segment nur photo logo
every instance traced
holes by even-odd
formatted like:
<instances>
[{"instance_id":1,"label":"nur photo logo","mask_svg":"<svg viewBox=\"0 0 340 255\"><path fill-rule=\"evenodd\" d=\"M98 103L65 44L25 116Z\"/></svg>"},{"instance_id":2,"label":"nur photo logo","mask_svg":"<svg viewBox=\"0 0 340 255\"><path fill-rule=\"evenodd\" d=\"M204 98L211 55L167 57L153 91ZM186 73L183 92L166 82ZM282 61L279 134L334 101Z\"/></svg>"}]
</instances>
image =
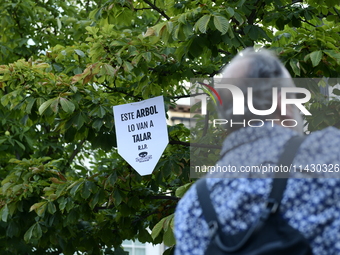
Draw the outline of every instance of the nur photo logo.
<instances>
[{"instance_id":1,"label":"nur photo logo","mask_svg":"<svg viewBox=\"0 0 340 255\"><path fill-rule=\"evenodd\" d=\"M284 118L290 116L287 110L295 108L294 111L298 111L303 115L310 116L311 114L304 105L311 99L311 92L305 88L294 86L291 79L287 79L274 81L266 79L244 79L240 80L230 79L222 79L217 84L213 79L209 80L205 79L192 82L192 92L194 92L193 101L194 104L200 103L200 109L201 115L207 115L207 106L209 101L213 102L216 108L231 111L230 119L222 119L218 118L213 120L213 126L228 124L230 126L240 125L244 126L255 127L263 126L265 122L271 122L273 127L274 122L280 121L282 126L287 127L294 127L300 124L295 118ZM254 96L257 96L257 102L260 93L255 86L261 83L266 83L271 84L263 93L271 93L271 102L266 102L265 109L261 103L259 108L254 102ZM281 118L272 118L274 113L279 114Z\"/></svg>"}]
</instances>

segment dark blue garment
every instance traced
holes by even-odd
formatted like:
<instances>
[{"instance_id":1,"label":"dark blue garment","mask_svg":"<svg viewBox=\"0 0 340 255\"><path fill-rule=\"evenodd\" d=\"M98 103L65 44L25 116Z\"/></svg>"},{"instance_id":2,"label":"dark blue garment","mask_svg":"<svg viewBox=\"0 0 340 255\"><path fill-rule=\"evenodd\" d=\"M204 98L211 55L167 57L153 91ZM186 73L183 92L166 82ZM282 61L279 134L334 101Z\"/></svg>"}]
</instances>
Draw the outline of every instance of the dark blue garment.
<instances>
[{"instance_id":1,"label":"dark blue garment","mask_svg":"<svg viewBox=\"0 0 340 255\"><path fill-rule=\"evenodd\" d=\"M340 254L340 174L339 170L340 166L340 130L333 128L327 129L310 134L301 146L293 162L296 170L291 169L291 175L282 201L281 210L283 216L291 226L299 230L309 241L313 250L314 254L323 255ZM263 173L242 172L237 175L244 178L224 178L226 173L207 174L209 178L207 182L211 195L212 202L221 222L224 226L224 231L230 234L235 234L242 230L246 230L253 224L262 208L271 189L272 178L245 178L249 177L267 177ZM260 128L243 128L229 135L223 145L222 153L229 151L217 165L232 165L239 169L245 166L258 166L264 163L274 166L283 150L283 145L292 136L297 134L293 131L276 125L266 125ZM203 255L209 241L208 225L202 216L202 211L197 200L196 188L192 187L179 202L175 215L175 234L177 242L175 255ZM305 176L299 170L300 165L303 169L307 167L314 178L300 178ZM327 172L326 169L333 168L333 172ZM324 167L324 171L320 171L319 167Z\"/></svg>"}]
</instances>

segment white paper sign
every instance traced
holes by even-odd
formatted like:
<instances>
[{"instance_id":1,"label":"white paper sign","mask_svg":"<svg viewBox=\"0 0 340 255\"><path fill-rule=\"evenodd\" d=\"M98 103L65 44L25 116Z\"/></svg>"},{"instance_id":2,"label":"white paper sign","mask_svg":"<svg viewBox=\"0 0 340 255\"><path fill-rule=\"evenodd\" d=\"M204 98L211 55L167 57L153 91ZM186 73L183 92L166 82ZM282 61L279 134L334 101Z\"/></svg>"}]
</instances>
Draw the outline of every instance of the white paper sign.
<instances>
[{"instance_id":1,"label":"white paper sign","mask_svg":"<svg viewBox=\"0 0 340 255\"><path fill-rule=\"evenodd\" d=\"M118 153L141 175L146 175L151 174L168 143L168 134L165 113L163 96L159 96L139 102L129 104L119 105L113 107L117 141Z\"/></svg>"}]
</instances>

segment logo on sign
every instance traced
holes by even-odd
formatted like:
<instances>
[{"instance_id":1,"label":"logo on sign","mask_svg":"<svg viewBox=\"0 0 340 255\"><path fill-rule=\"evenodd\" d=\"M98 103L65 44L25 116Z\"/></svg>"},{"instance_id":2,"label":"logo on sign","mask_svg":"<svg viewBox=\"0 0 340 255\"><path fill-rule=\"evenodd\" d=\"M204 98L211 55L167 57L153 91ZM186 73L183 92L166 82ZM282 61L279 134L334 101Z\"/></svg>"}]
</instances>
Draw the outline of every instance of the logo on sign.
<instances>
[{"instance_id":1,"label":"logo on sign","mask_svg":"<svg viewBox=\"0 0 340 255\"><path fill-rule=\"evenodd\" d=\"M148 160L152 159L152 155L148 155L148 152L145 151L141 152L138 154L140 156L136 158L136 162L142 163L143 162L150 161Z\"/></svg>"},{"instance_id":2,"label":"logo on sign","mask_svg":"<svg viewBox=\"0 0 340 255\"><path fill-rule=\"evenodd\" d=\"M140 155L139 156L143 158L147 156L148 153L146 152L142 152L138 154Z\"/></svg>"}]
</instances>

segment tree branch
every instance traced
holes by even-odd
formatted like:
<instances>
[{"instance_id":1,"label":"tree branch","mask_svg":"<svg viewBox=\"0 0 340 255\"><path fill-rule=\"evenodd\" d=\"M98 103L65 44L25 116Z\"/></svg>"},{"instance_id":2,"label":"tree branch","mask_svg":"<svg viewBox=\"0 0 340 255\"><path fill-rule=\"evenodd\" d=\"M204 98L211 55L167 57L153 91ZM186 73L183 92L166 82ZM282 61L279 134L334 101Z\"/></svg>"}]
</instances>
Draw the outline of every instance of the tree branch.
<instances>
[{"instance_id":1,"label":"tree branch","mask_svg":"<svg viewBox=\"0 0 340 255\"><path fill-rule=\"evenodd\" d=\"M145 215L139 217L134 220L133 223L135 223L141 220L145 219L150 216L156 214L160 213L159 209L158 211L157 209L156 211L149 213ZM172 206L171 206L167 209L170 210L168 209L172 209L176 208L176 205Z\"/></svg>"},{"instance_id":2,"label":"tree branch","mask_svg":"<svg viewBox=\"0 0 340 255\"><path fill-rule=\"evenodd\" d=\"M181 199L178 197L170 196L166 196L157 195L153 196L149 196L139 197L141 199L149 198L154 199L167 200L178 201ZM99 212L97 211L111 209L115 208L115 205L113 204L109 206L100 206L93 208L94 212ZM159 212L158 210L157 212Z\"/></svg>"},{"instance_id":3,"label":"tree branch","mask_svg":"<svg viewBox=\"0 0 340 255\"><path fill-rule=\"evenodd\" d=\"M207 94L205 93L202 92L202 93L191 94L189 95L175 96L171 98L175 99L186 98L190 97L194 97L200 95Z\"/></svg>"},{"instance_id":4,"label":"tree branch","mask_svg":"<svg viewBox=\"0 0 340 255\"><path fill-rule=\"evenodd\" d=\"M154 8L135 8L135 10L147 10L152 9Z\"/></svg>"},{"instance_id":5,"label":"tree branch","mask_svg":"<svg viewBox=\"0 0 340 255\"><path fill-rule=\"evenodd\" d=\"M227 51L220 49L218 49L218 52L231 56L231 53ZM243 30L242 31L243 33Z\"/></svg>"},{"instance_id":6,"label":"tree branch","mask_svg":"<svg viewBox=\"0 0 340 255\"><path fill-rule=\"evenodd\" d=\"M299 20L308 24L314 27L318 27L317 26L309 22L308 21L301 18L299 18Z\"/></svg>"},{"instance_id":7,"label":"tree branch","mask_svg":"<svg viewBox=\"0 0 340 255\"><path fill-rule=\"evenodd\" d=\"M170 196L166 196L157 195L148 197L147 198L155 199L170 200L178 201L181 199L178 197Z\"/></svg>"},{"instance_id":8,"label":"tree branch","mask_svg":"<svg viewBox=\"0 0 340 255\"><path fill-rule=\"evenodd\" d=\"M154 4L152 3L148 0L144 0L144 2L148 4L148 5L152 7L152 9L156 10L158 12L164 17L168 20L170 20L170 17L167 15L166 15L164 11L159 8Z\"/></svg>"},{"instance_id":9,"label":"tree branch","mask_svg":"<svg viewBox=\"0 0 340 255\"><path fill-rule=\"evenodd\" d=\"M134 98L141 100L143 100L143 98L139 96L136 96L128 92L121 90L120 90L117 88L113 88L107 85L103 84L100 84L111 91L107 93L121 93L123 94L131 97Z\"/></svg>"},{"instance_id":10,"label":"tree branch","mask_svg":"<svg viewBox=\"0 0 340 255\"><path fill-rule=\"evenodd\" d=\"M80 141L81 142L77 144L77 147L73 152L68 161L69 164L71 164L71 163L74 159L77 154L79 153L81 148L85 141L85 139L84 139Z\"/></svg>"},{"instance_id":11,"label":"tree branch","mask_svg":"<svg viewBox=\"0 0 340 255\"><path fill-rule=\"evenodd\" d=\"M255 18L256 20L258 10L260 10L262 5L266 3L263 2L262 4L261 1L262 0L258 0L255 4L255 6L251 13L247 19L249 24L252 25L254 24ZM260 6L257 5L260 3L261 3Z\"/></svg>"},{"instance_id":12,"label":"tree branch","mask_svg":"<svg viewBox=\"0 0 340 255\"><path fill-rule=\"evenodd\" d=\"M333 7L333 9L340 18L340 14L339 10L336 9L336 7Z\"/></svg>"},{"instance_id":13,"label":"tree branch","mask_svg":"<svg viewBox=\"0 0 340 255\"><path fill-rule=\"evenodd\" d=\"M109 87L108 85L102 84L100 84L111 91L107 93L121 93L131 97L136 98L142 100L143 100L143 98L138 96L136 96L128 92L123 91L116 88ZM179 99L184 98L193 97L205 94L207 94L202 92L202 93L191 94L187 95L176 96L170 97L169 98L175 99Z\"/></svg>"},{"instance_id":14,"label":"tree branch","mask_svg":"<svg viewBox=\"0 0 340 255\"><path fill-rule=\"evenodd\" d=\"M202 144L186 142L172 140L168 142L170 143L168 144L174 144L172 145L176 144L185 146L190 147L190 146L193 147L207 148L212 149L221 149L221 146L216 145Z\"/></svg>"},{"instance_id":15,"label":"tree branch","mask_svg":"<svg viewBox=\"0 0 340 255\"><path fill-rule=\"evenodd\" d=\"M90 4L90 0L87 0L85 7L86 13L89 13L90 11L90 6L89 8Z\"/></svg>"}]
</instances>

